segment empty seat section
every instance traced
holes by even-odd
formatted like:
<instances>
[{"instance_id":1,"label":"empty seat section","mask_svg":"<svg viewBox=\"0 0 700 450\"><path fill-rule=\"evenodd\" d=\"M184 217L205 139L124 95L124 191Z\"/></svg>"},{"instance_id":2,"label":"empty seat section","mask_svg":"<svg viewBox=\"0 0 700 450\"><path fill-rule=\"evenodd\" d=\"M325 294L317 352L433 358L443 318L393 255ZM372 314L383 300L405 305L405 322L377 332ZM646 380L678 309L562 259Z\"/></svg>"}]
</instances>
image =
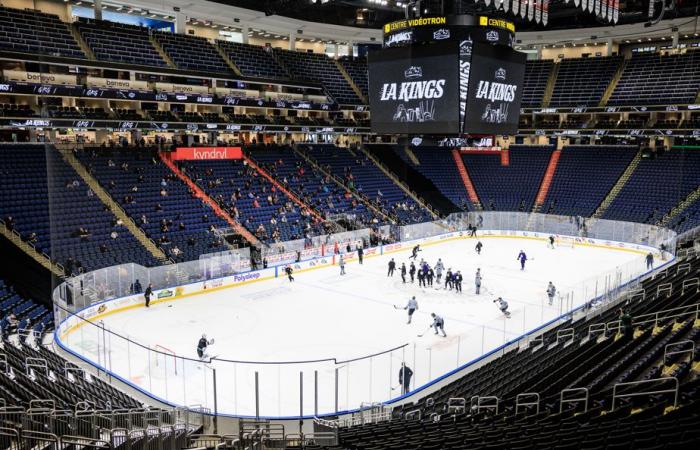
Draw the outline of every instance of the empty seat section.
<instances>
[{"instance_id":1,"label":"empty seat section","mask_svg":"<svg viewBox=\"0 0 700 450\"><path fill-rule=\"evenodd\" d=\"M595 57L591 58L584 58L562 59L559 65L559 69L552 96L549 106L553 107L572 106L597 106L602 98L605 91L622 61L622 57Z\"/></svg>"},{"instance_id":2,"label":"empty seat section","mask_svg":"<svg viewBox=\"0 0 700 450\"><path fill-rule=\"evenodd\" d=\"M0 48L4 50L48 55L75 58L85 58L84 54L70 32L67 24L62 22L58 16L41 12L36 10L7 8L0 6Z\"/></svg>"},{"instance_id":3,"label":"empty seat section","mask_svg":"<svg viewBox=\"0 0 700 450\"><path fill-rule=\"evenodd\" d=\"M267 79L289 79L290 77L282 67L278 64L273 55L272 48L220 40L216 44L224 50L229 58L239 69L244 76Z\"/></svg>"},{"instance_id":4,"label":"empty seat section","mask_svg":"<svg viewBox=\"0 0 700 450\"><path fill-rule=\"evenodd\" d=\"M522 101L521 106L524 108L537 108L542 106L542 102L548 79L553 67L553 60L526 60L525 76L522 87Z\"/></svg>"},{"instance_id":5,"label":"empty seat section","mask_svg":"<svg viewBox=\"0 0 700 450\"><path fill-rule=\"evenodd\" d=\"M151 30L145 27L122 24L112 22L81 18L77 23L78 27L83 38L98 60L129 64L164 67L166 63L152 44L149 38Z\"/></svg>"},{"instance_id":6,"label":"empty seat section","mask_svg":"<svg viewBox=\"0 0 700 450\"><path fill-rule=\"evenodd\" d=\"M227 63L223 59L214 46L205 38L190 35L165 32L156 32L154 35L167 54L179 69L206 72L211 72L223 74L232 75L231 71Z\"/></svg>"}]
</instances>

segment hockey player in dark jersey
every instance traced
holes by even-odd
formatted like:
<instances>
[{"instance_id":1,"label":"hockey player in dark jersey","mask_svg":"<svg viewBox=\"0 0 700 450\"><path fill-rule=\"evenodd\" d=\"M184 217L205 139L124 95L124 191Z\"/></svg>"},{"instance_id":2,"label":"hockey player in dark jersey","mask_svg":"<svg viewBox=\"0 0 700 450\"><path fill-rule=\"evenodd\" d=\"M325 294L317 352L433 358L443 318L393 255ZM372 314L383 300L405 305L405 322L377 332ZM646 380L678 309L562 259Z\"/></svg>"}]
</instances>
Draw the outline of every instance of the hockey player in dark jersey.
<instances>
[{"instance_id":1,"label":"hockey player in dark jersey","mask_svg":"<svg viewBox=\"0 0 700 450\"><path fill-rule=\"evenodd\" d=\"M404 285L406 282L406 276L407 270L404 262L402 265L400 269L400 272L402 279Z\"/></svg>"},{"instance_id":2,"label":"hockey player in dark jersey","mask_svg":"<svg viewBox=\"0 0 700 450\"><path fill-rule=\"evenodd\" d=\"M198 342L197 349L197 354L200 359L202 359L206 358L206 350L208 346L213 344L214 343L214 339L208 340L205 333L204 333Z\"/></svg>"},{"instance_id":3,"label":"hockey player in dark jersey","mask_svg":"<svg viewBox=\"0 0 700 450\"><path fill-rule=\"evenodd\" d=\"M527 261L527 257L524 251L522 250L521 250L516 259L520 261L521 266L521 270L524 270L526 261Z\"/></svg>"},{"instance_id":4,"label":"hockey player in dark jersey","mask_svg":"<svg viewBox=\"0 0 700 450\"><path fill-rule=\"evenodd\" d=\"M418 252L421 251L420 246L421 245L416 245L412 250L412 255L408 258L411 259L417 259Z\"/></svg>"},{"instance_id":5,"label":"hockey player in dark jersey","mask_svg":"<svg viewBox=\"0 0 700 450\"><path fill-rule=\"evenodd\" d=\"M393 276L394 271L396 267L396 264L393 258L389 261L388 266L388 270L387 277L389 277Z\"/></svg>"}]
</instances>

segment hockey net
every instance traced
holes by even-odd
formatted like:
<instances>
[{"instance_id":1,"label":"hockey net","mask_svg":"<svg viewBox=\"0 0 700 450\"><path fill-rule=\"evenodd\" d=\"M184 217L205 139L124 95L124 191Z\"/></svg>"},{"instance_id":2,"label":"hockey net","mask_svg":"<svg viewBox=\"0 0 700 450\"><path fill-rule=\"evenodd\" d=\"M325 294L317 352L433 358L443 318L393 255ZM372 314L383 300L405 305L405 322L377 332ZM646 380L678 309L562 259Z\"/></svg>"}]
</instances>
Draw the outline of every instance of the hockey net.
<instances>
[{"instance_id":1,"label":"hockey net","mask_svg":"<svg viewBox=\"0 0 700 450\"><path fill-rule=\"evenodd\" d=\"M153 351L151 353L152 365L156 373L165 374L172 374L177 375L178 371L176 354L173 350L158 344L153 347Z\"/></svg>"},{"instance_id":2,"label":"hockey net","mask_svg":"<svg viewBox=\"0 0 700 450\"><path fill-rule=\"evenodd\" d=\"M576 242L576 238L565 236L561 236L557 235L555 239L556 247L569 248L573 249L575 246Z\"/></svg>"}]
</instances>

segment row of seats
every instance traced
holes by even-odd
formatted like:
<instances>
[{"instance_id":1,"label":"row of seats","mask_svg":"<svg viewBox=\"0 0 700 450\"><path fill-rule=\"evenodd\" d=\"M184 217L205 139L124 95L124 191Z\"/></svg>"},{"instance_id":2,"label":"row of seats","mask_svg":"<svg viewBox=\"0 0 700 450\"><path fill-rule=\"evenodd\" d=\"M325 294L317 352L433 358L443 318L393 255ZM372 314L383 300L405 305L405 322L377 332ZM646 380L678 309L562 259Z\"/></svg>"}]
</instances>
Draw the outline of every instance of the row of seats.
<instances>
[{"instance_id":1,"label":"row of seats","mask_svg":"<svg viewBox=\"0 0 700 450\"><path fill-rule=\"evenodd\" d=\"M228 57L238 68L244 76L266 79L289 79L290 75L278 64L273 55L272 48L218 40L217 45L224 50Z\"/></svg>"},{"instance_id":2,"label":"row of seats","mask_svg":"<svg viewBox=\"0 0 700 450\"><path fill-rule=\"evenodd\" d=\"M67 24L62 22L56 15L49 14L34 10L24 10L9 8L2 6L0 10L0 48L5 50L75 58L85 58L84 54L71 34Z\"/></svg>"},{"instance_id":3,"label":"row of seats","mask_svg":"<svg viewBox=\"0 0 700 450\"><path fill-rule=\"evenodd\" d=\"M147 266L159 263L114 216L69 164L65 162L57 150L51 146L37 145L8 145L0 146L0 168L2 188L0 192L0 217L26 240L64 266L69 273L90 270L132 261Z\"/></svg>"}]
</instances>

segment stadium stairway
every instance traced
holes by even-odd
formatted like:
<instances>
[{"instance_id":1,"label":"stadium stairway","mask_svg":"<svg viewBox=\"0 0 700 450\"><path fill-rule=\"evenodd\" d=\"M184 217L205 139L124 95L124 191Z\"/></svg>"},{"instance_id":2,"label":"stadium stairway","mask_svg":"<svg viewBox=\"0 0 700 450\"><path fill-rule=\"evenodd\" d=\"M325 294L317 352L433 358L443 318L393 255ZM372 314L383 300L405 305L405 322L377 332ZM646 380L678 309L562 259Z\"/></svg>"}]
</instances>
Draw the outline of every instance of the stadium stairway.
<instances>
[{"instance_id":1,"label":"stadium stairway","mask_svg":"<svg viewBox=\"0 0 700 450\"><path fill-rule=\"evenodd\" d=\"M658 224L660 226L666 226L671 223L674 219L700 198L700 186L699 186L677 205L667 214L666 214Z\"/></svg>"},{"instance_id":2,"label":"stadium stairway","mask_svg":"<svg viewBox=\"0 0 700 450\"><path fill-rule=\"evenodd\" d=\"M282 184L273 177L265 170L261 167L248 156L244 155L244 160L247 164L258 172L262 176L275 186L279 191L283 193L302 208L308 211L317 219L321 222L325 222L325 219L320 212L304 202L296 195L283 186Z\"/></svg>"},{"instance_id":3,"label":"stadium stairway","mask_svg":"<svg viewBox=\"0 0 700 450\"><path fill-rule=\"evenodd\" d=\"M551 100L558 75L560 63L554 63L546 85L542 101L542 107L548 107Z\"/></svg>"},{"instance_id":4,"label":"stadium stairway","mask_svg":"<svg viewBox=\"0 0 700 450\"><path fill-rule=\"evenodd\" d=\"M452 149L452 155L461 177L463 183L466 189L469 196L470 200L478 211L484 209L472 182L460 153L457 149Z\"/></svg>"},{"instance_id":5,"label":"stadium stairway","mask_svg":"<svg viewBox=\"0 0 700 450\"><path fill-rule=\"evenodd\" d=\"M333 59L333 61L337 67L339 71L343 76L346 80L357 96L361 99L364 104L369 104L368 100L363 94L361 90L357 85L349 74L343 66L337 59Z\"/></svg>"},{"instance_id":6,"label":"stadium stairway","mask_svg":"<svg viewBox=\"0 0 700 450\"><path fill-rule=\"evenodd\" d=\"M84 165L76 158L72 151L66 148L58 149L63 158L75 171L109 210L120 220L127 229L142 245L146 250L162 264L168 264L172 262L160 248L150 239L146 235L133 221L120 206L88 171Z\"/></svg>"},{"instance_id":7,"label":"stadium stairway","mask_svg":"<svg viewBox=\"0 0 700 450\"><path fill-rule=\"evenodd\" d=\"M425 199L430 199L430 205L442 216L446 216L451 213L461 211L461 208L453 203L435 184L431 179L409 164L401 158L397 158L395 152L402 150L392 145L378 144L366 144L365 149L374 155L374 157L389 169L394 175L420 198Z\"/></svg>"},{"instance_id":8,"label":"stadium stairway","mask_svg":"<svg viewBox=\"0 0 700 450\"><path fill-rule=\"evenodd\" d=\"M235 231L246 239L252 246L261 246L260 242L253 234L221 208L217 202L213 199L188 176L180 170L174 162L169 158L169 154L160 152L159 156L161 160L170 170L194 192L196 196L209 205L216 214L227 222Z\"/></svg>"},{"instance_id":9,"label":"stadium stairway","mask_svg":"<svg viewBox=\"0 0 700 450\"><path fill-rule=\"evenodd\" d=\"M407 146L402 149L407 156L411 162L413 164L417 166L421 165L420 164L420 161L415 154L411 148Z\"/></svg>"},{"instance_id":10,"label":"stadium stairway","mask_svg":"<svg viewBox=\"0 0 700 450\"><path fill-rule=\"evenodd\" d=\"M412 199L420 206L429 212L433 219L438 219L439 217L436 211L414 192L403 182L385 165L380 162L374 154L363 145L359 147L359 148L362 153L393 182Z\"/></svg>"},{"instance_id":11,"label":"stadium stairway","mask_svg":"<svg viewBox=\"0 0 700 450\"><path fill-rule=\"evenodd\" d=\"M552 154L547 168L534 203L533 212L539 212L544 203L550 188L561 154L561 150L557 149Z\"/></svg>"},{"instance_id":12,"label":"stadium stairway","mask_svg":"<svg viewBox=\"0 0 700 450\"><path fill-rule=\"evenodd\" d=\"M642 156L642 150L641 147L630 163L611 190L594 213L592 217L595 218L601 218L607 209L612 203L630 178L639 164Z\"/></svg>"},{"instance_id":13,"label":"stadium stairway","mask_svg":"<svg viewBox=\"0 0 700 450\"><path fill-rule=\"evenodd\" d=\"M68 24L68 28L70 32L82 51L83 51L89 60L93 61L97 60L94 53L91 48L87 44L80 33L75 23Z\"/></svg>"},{"instance_id":14,"label":"stadium stairway","mask_svg":"<svg viewBox=\"0 0 700 450\"><path fill-rule=\"evenodd\" d=\"M55 275L59 277L64 277L66 274L62 265L56 262L52 261L50 257L45 253L40 251L34 246L22 239L20 235L15 231L8 229L4 222L0 221L0 234L39 264L50 271Z\"/></svg>"},{"instance_id":15,"label":"stadium stairway","mask_svg":"<svg viewBox=\"0 0 700 450\"><path fill-rule=\"evenodd\" d=\"M228 66L236 76L242 77L243 76L240 70L228 55L224 49L223 50L219 44L215 40L212 44L223 60Z\"/></svg>"},{"instance_id":16,"label":"stadium stairway","mask_svg":"<svg viewBox=\"0 0 700 450\"><path fill-rule=\"evenodd\" d=\"M339 177L325 169L322 165L318 164L314 159L301 149L299 145L295 145L294 148L295 153L317 170L326 176L336 184L344 189L348 189L347 187ZM356 189L349 189L349 191L353 197L359 201L375 213L377 217L381 217L386 223L391 223L392 219L381 210L374 205L367 197L358 193Z\"/></svg>"},{"instance_id":17,"label":"stadium stairway","mask_svg":"<svg viewBox=\"0 0 700 450\"><path fill-rule=\"evenodd\" d=\"M149 35L149 41L160 56L166 63L169 68L177 69L177 67L173 60L170 57L155 37L154 35Z\"/></svg>"},{"instance_id":18,"label":"stadium stairway","mask_svg":"<svg viewBox=\"0 0 700 450\"><path fill-rule=\"evenodd\" d=\"M627 65L628 60L627 58L623 58L618 67L611 81L608 85L600 101L599 106L605 106L612 95Z\"/></svg>"}]
</instances>

